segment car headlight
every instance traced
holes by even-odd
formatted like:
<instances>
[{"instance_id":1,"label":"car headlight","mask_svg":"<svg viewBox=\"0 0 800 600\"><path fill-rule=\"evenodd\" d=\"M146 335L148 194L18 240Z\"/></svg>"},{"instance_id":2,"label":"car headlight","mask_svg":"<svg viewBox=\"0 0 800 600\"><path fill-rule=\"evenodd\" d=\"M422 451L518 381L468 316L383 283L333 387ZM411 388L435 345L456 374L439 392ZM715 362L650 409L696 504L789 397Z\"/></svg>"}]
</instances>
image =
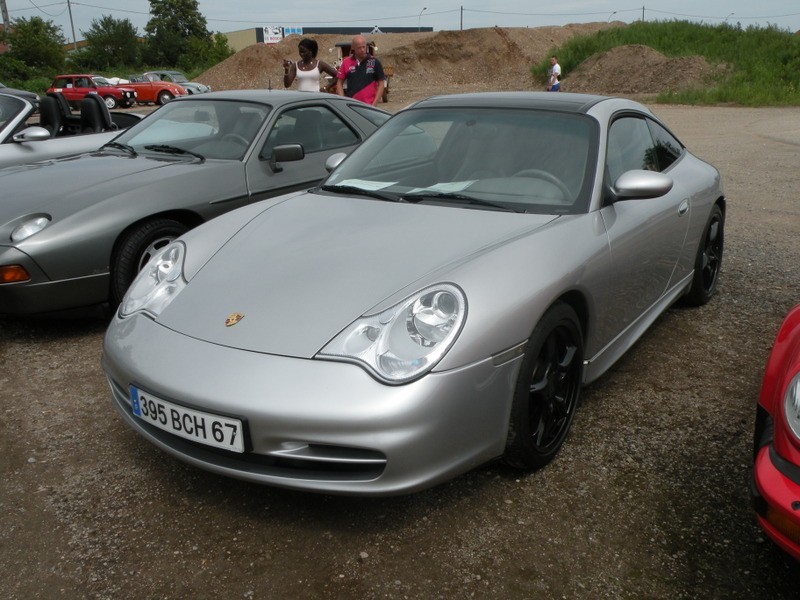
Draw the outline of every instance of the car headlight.
<instances>
[{"instance_id":1,"label":"car headlight","mask_svg":"<svg viewBox=\"0 0 800 600\"><path fill-rule=\"evenodd\" d=\"M32 218L22 223L13 230L11 236L11 241L16 243L22 241L44 229L49 224L50 220L48 217L41 216Z\"/></svg>"},{"instance_id":2,"label":"car headlight","mask_svg":"<svg viewBox=\"0 0 800 600\"><path fill-rule=\"evenodd\" d=\"M800 441L800 373L796 374L787 387L784 399L784 410L787 424L796 438Z\"/></svg>"},{"instance_id":3,"label":"car headlight","mask_svg":"<svg viewBox=\"0 0 800 600\"><path fill-rule=\"evenodd\" d=\"M183 267L185 252L185 245L181 242L173 242L152 258L136 277L122 300L119 311L119 316L124 318L140 311L144 311L156 317L161 313L185 286L186 282L183 276Z\"/></svg>"},{"instance_id":4,"label":"car headlight","mask_svg":"<svg viewBox=\"0 0 800 600\"><path fill-rule=\"evenodd\" d=\"M377 314L363 316L346 328L321 350L317 357L357 362L363 366L385 383L397 384L406 383L430 371L441 359L453 344L461 330L466 317L467 308L466 297L461 289L451 284L439 284L417 293L398 304Z\"/></svg>"}]
</instances>

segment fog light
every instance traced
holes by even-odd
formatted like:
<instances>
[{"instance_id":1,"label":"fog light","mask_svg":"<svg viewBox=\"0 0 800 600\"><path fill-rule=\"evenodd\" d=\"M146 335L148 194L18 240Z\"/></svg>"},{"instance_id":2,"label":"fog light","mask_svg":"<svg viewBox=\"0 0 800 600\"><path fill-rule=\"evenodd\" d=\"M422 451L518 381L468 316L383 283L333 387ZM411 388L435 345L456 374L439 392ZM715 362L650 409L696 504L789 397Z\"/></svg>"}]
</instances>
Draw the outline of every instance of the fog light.
<instances>
[{"instance_id":1,"label":"fog light","mask_svg":"<svg viewBox=\"0 0 800 600\"><path fill-rule=\"evenodd\" d=\"M32 279L26 269L20 265L11 265L9 266L0 266L0 284L11 283L18 283L28 281Z\"/></svg>"}]
</instances>

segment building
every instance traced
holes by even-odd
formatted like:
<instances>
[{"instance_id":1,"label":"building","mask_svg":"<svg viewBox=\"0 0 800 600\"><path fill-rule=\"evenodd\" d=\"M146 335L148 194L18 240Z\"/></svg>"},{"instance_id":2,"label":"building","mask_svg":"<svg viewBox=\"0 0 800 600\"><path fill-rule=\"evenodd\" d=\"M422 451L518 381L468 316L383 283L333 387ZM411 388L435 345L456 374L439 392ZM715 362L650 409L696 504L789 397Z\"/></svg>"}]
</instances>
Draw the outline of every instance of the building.
<instances>
[{"instance_id":1,"label":"building","mask_svg":"<svg viewBox=\"0 0 800 600\"><path fill-rule=\"evenodd\" d=\"M358 34L373 35L384 33L433 32L433 27L376 27L366 30L362 27L258 27L225 33L230 47L237 52L251 45L259 43L274 43L289 35L340 35L344 37L351 37Z\"/></svg>"}]
</instances>

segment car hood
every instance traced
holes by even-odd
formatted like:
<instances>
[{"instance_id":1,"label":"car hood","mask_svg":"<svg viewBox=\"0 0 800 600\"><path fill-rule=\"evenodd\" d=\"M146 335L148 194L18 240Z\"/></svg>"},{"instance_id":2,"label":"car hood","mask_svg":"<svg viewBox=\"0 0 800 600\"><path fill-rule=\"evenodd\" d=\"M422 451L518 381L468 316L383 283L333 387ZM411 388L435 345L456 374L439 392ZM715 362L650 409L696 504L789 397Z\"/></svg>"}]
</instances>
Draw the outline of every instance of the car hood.
<instances>
[{"instance_id":1,"label":"car hood","mask_svg":"<svg viewBox=\"0 0 800 600\"><path fill-rule=\"evenodd\" d=\"M306 193L270 204L220 248L202 248L203 232L189 240L187 253L206 251L214 255L157 319L161 324L183 334L217 344L252 351L305 358L313 357L329 340L357 318L383 308L434 282L445 281L454 267L555 219L550 215L527 215L451 207L404 204ZM226 327L226 320L233 312L245 315L236 326Z\"/></svg>"},{"instance_id":2,"label":"car hood","mask_svg":"<svg viewBox=\"0 0 800 600\"><path fill-rule=\"evenodd\" d=\"M39 212L50 214L56 220L81 208L109 198L126 191L143 187L157 177L163 181L164 174L155 175L147 172L166 169L177 172L197 163L184 160L165 160L141 157L134 158L121 154L96 152L0 169L0 187L3 191L0 206L0 226L18 217Z\"/></svg>"}]
</instances>

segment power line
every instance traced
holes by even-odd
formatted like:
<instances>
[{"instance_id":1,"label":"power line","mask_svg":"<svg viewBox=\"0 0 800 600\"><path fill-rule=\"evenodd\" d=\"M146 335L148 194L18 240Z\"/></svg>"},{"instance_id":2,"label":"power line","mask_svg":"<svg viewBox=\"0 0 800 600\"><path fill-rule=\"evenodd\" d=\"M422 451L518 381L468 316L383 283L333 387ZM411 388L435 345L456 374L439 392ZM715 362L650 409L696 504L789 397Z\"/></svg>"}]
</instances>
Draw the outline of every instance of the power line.
<instances>
[{"instance_id":1,"label":"power line","mask_svg":"<svg viewBox=\"0 0 800 600\"><path fill-rule=\"evenodd\" d=\"M608 14L608 10L587 12L554 12L546 13L498 11L464 8L430 12L425 13L427 17L457 13L469 13L515 17L535 17L539 18L556 17L573 17L604 16ZM418 13L376 18L310 21L305 19L297 19L309 25L330 25L374 23L405 20L418 18ZM640 11L690 19L714 19L721 20L727 18L721 15L702 15L683 13L678 13L647 8L643 7L616 10L612 14ZM60 2L38 5L29 0L34 8L22 8L9 11L15 13L33 10L37 10L50 17L57 17L63 15L67 10L67 2ZM72 1L72 6L80 6L115 13L120 13L138 15L150 15L150 11L141 11L125 9ZM205 17L207 22L222 23L235 23L251 25L262 25L267 22L271 22L270 18L246 19L218 19ZM760 15L748 16L736 15L736 20L765 20L796 17L800 16L800 12L778 15ZM43 9L63 5L63 10L57 14L51 14ZM279 19L284 22L288 19Z\"/></svg>"}]
</instances>

